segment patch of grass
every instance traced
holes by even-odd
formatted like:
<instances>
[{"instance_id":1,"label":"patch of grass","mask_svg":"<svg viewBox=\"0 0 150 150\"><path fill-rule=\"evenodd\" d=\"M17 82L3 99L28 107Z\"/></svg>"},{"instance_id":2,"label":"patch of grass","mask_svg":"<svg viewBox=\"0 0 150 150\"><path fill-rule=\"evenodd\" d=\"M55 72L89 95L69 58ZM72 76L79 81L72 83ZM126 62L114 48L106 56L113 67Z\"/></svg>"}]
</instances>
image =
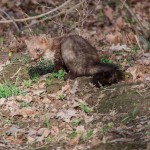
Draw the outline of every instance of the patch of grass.
<instances>
[{"instance_id":1,"label":"patch of grass","mask_svg":"<svg viewBox=\"0 0 150 150\"><path fill-rule=\"evenodd\" d=\"M127 59L127 63L128 63L130 67L131 65L131 58L129 56Z\"/></svg>"},{"instance_id":2,"label":"patch of grass","mask_svg":"<svg viewBox=\"0 0 150 150\"><path fill-rule=\"evenodd\" d=\"M58 70L60 71L51 73L49 77L52 78L58 78L59 80L63 80L65 75L65 71L63 70Z\"/></svg>"},{"instance_id":3,"label":"patch of grass","mask_svg":"<svg viewBox=\"0 0 150 150\"><path fill-rule=\"evenodd\" d=\"M104 24L105 18L105 16L102 10L100 10L98 14L98 19L101 24Z\"/></svg>"},{"instance_id":4,"label":"patch of grass","mask_svg":"<svg viewBox=\"0 0 150 150\"><path fill-rule=\"evenodd\" d=\"M15 87L17 86L9 82L6 82L2 84L0 82L0 98L7 98L11 96L15 96L23 94L23 90L22 92L18 87Z\"/></svg>"},{"instance_id":5,"label":"patch of grass","mask_svg":"<svg viewBox=\"0 0 150 150\"><path fill-rule=\"evenodd\" d=\"M68 26L70 30L74 29L75 27L75 25L73 21L71 20L67 20L66 22L67 28Z\"/></svg>"},{"instance_id":6,"label":"patch of grass","mask_svg":"<svg viewBox=\"0 0 150 150\"><path fill-rule=\"evenodd\" d=\"M137 52L138 46L136 45L132 45L131 50L133 54L136 54Z\"/></svg>"},{"instance_id":7,"label":"patch of grass","mask_svg":"<svg viewBox=\"0 0 150 150\"><path fill-rule=\"evenodd\" d=\"M135 24L136 23L134 19L133 18L126 15L127 16L124 16L125 21L130 24Z\"/></svg>"},{"instance_id":8,"label":"patch of grass","mask_svg":"<svg viewBox=\"0 0 150 150\"><path fill-rule=\"evenodd\" d=\"M113 60L108 59L107 56L105 56L105 55L101 57L101 62L104 63L113 63Z\"/></svg>"},{"instance_id":9,"label":"patch of grass","mask_svg":"<svg viewBox=\"0 0 150 150\"><path fill-rule=\"evenodd\" d=\"M30 88L32 84L32 81L30 80L23 80L23 85L28 88Z\"/></svg>"},{"instance_id":10,"label":"patch of grass","mask_svg":"<svg viewBox=\"0 0 150 150\"><path fill-rule=\"evenodd\" d=\"M31 79L35 77L36 76L38 76L46 74L54 71L54 64L50 62L40 61L40 63L35 67L33 67L29 68L28 72Z\"/></svg>"},{"instance_id":11,"label":"patch of grass","mask_svg":"<svg viewBox=\"0 0 150 150\"><path fill-rule=\"evenodd\" d=\"M82 119L74 119L72 122L73 127L74 126L78 126L80 124L81 120Z\"/></svg>"},{"instance_id":12,"label":"patch of grass","mask_svg":"<svg viewBox=\"0 0 150 150\"><path fill-rule=\"evenodd\" d=\"M45 127L49 128L50 126L50 122L47 116L45 114L44 116L44 123Z\"/></svg>"},{"instance_id":13,"label":"patch of grass","mask_svg":"<svg viewBox=\"0 0 150 150\"><path fill-rule=\"evenodd\" d=\"M25 64L28 62L29 62L30 58L28 54L26 54L23 58L22 63Z\"/></svg>"},{"instance_id":14,"label":"patch of grass","mask_svg":"<svg viewBox=\"0 0 150 150\"><path fill-rule=\"evenodd\" d=\"M7 98L11 96L15 96L23 94L25 94L25 92L24 92L19 88L17 86L18 81L18 77L17 75L16 80L14 84L7 80L3 74L3 81L4 79L3 83L0 83L0 98Z\"/></svg>"},{"instance_id":15,"label":"patch of grass","mask_svg":"<svg viewBox=\"0 0 150 150\"><path fill-rule=\"evenodd\" d=\"M1 84L0 82L0 98L7 98L11 96L21 95L20 94L22 93L19 88L18 88L14 85L10 83L8 84L9 83L5 83Z\"/></svg>"},{"instance_id":16,"label":"patch of grass","mask_svg":"<svg viewBox=\"0 0 150 150\"><path fill-rule=\"evenodd\" d=\"M132 112L127 115L123 117L122 122L129 122L129 121L134 119L137 115L139 111L138 107L135 107Z\"/></svg>"},{"instance_id":17,"label":"patch of grass","mask_svg":"<svg viewBox=\"0 0 150 150\"><path fill-rule=\"evenodd\" d=\"M77 137L78 133L75 131L73 131L73 132L69 134L69 138L73 139L73 138Z\"/></svg>"},{"instance_id":18,"label":"patch of grass","mask_svg":"<svg viewBox=\"0 0 150 150\"><path fill-rule=\"evenodd\" d=\"M102 127L100 131L104 134L105 134L111 130L114 126L114 124L115 123L111 122L106 125Z\"/></svg>"},{"instance_id":19,"label":"patch of grass","mask_svg":"<svg viewBox=\"0 0 150 150\"><path fill-rule=\"evenodd\" d=\"M2 121L4 125L11 125L12 124L12 120L11 119L3 118L5 117L0 117L1 123Z\"/></svg>"},{"instance_id":20,"label":"patch of grass","mask_svg":"<svg viewBox=\"0 0 150 150\"><path fill-rule=\"evenodd\" d=\"M65 99L65 95L61 93L58 93L57 95L58 99L63 101Z\"/></svg>"},{"instance_id":21,"label":"patch of grass","mask_svg":"<svg viewBox=\"0 0 150 150\"><path fill-rule=\"evenodd\" d=\"M37 83L38 82L40 77L39 74L35 74L32 78L31 80L33 83Z\"/></svg>"},{"instance_id":22,"label":"patch of grass","mask_svg":"<svg viewBox=\"0 0 150 150\"><path fill-rule=\"evenodd\" d=\"M146 130L145 135L149 135L150 137L150 132L148 130L147 132Z\"/></svg>"},{"instance_id":23,"label":"patch of grass","mask_svg":"<svg viewBox=\"0 0 150 150\"><path fill-rule=\"evenodd\" d=\"M59 70L58 72L54 72L50 74L48 78L46 80L47 85L51 85L52 79L57 78L60 80L64 80L65 74L66 74L64 70Z\"/></svg>"},{"instance_id":24,"label":"patch of grass","mask_svg":"<svg viewBox=\"0 0 150 150\"><path fill-rule=\"evenodd\" d=\"M31 103L25 102L21 102L20 105L21 108L26 107L31 107L33 105Z\"/></svg>"},{"instance_id":25,"label":"patch of grass","mask_svg":"<svg viewBox=\"0 0 150 150\"><path fill-rule=\"evenodd\" d=\"M89 113L93 111L93 109L84 105L82 102L79 102L79 106L85 113Z\"/></svg>"},{"instance_id":26,"label":"patch of grass","mask_svg":"<svg viewBox=\"0 0 150 150\"><path fill-rule=\"evenodd\" d=\"M93 130L91 130L87 132L87 134L86 138L88 139L92 137L94 133L93 134Z\"/></svg>"}]
</instances>

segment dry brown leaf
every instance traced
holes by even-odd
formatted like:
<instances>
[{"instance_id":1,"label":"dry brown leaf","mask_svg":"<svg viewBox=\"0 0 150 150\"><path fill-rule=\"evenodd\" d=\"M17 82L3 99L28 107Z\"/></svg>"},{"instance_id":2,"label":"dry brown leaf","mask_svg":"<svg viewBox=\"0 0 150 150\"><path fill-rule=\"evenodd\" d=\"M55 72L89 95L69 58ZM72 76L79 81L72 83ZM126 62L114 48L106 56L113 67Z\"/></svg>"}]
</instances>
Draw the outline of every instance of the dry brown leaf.
<instances>
[{"instance_id":1,"label":"dry brown leaf","mask_svg":"<svg viewBox=\"0 0 150 150\"><path fill-rule=\"evenodd\" d=\"M118 17L120 18L117 18L116 22L116 26L120 29L122 29L124 26L124 21L122 17Z\"/></svg>"},{"instance_id":2,"label":"dry brown leaf","mask_svg":"<svg viewBox=\"0 0 150 150\"><path fill-rule=\"evenodd\" d=\"M5 98L1 98L0 101L0 106L4 105L4 103L5 105L7 100Z\"/></svg>"},{"instance_id":3,"label":"dry brown leaf","mask_svg":"<svg viewBox=\"0 0 150 150\"><path fill-rule=\"evenodd\" d=\"M70 122L70 119L74 116L76 116L76 111L74 109L70 109L66 110L68 109L64 109L62 110L61 110L57 113L56 118L62 119L67 122Z\"/></svg>"},{"instance_id":4,"label":"dry brown leaf","mask_svg":"<svg viewBox=\"0 0 150 150\"><path fill-rule=\"evenodd\" d=\"M11 112L11 116L16 116L17 115L25 117L32 116L36 114L36 110L33 108L21 108L23 109L19 109L14 112Z\"/></svg>"},{"instance_id":5,"label":"dry brown leaf","mask_svg":"<svg viewBox=\"0 0 150 150\"><path fill-rule=\"evenodd\" d=\"M57 136L59 134L59 130L58 127L54 126L53 125L50 131L51 135L53 136Z\"/></svg>"},{"instance_id":6,"label":"dry brown leaf","mask_svg":"<svg viewBox=\"0 0 150 150\"><path fill-rule=\"evenodd\" d=\"M34 95L38 95L38 96L45 92L47 90L44 88L42 89L31 90L31 91L33 94Z\"/></svg>"},{"instance_id":7,"label":"dry brown leaf","mask_svg":"<svg viewBox=\"0 0 150 150\"><path fill-rule=\"evenodd\" d=\"M120 45L119 43L116 45L113 44L110 48L110 50L115 51L122 51L122 50L126 51L130 51L131 50L128 46L124 44L125 45Z\"/></svg>"},{"instance_id":8,"label":"dry brown leaf","mask_svg":"<svg viewBox=\"0 0 150 150\"><path fill-rule=\"evenodd\" d=\"M29 144L35 142L35 138L31 137L32 136L27 136L27 140Z\"/></svg>"},{"instance_id":9,"label":"dry brown leaf","mask_svg":"<svg viewBox=\"0 0 150 150\"><path fill-rule=\"evenodd\" d=\"M8 136L7 138L6 136L6 140L7 140L12 144L21 144L23 142L22 139L17 139L16 137L12 136Z\"/></svg>"},{"instance_id":10,"label":"dry brown leaf","mask_svg":"<svg viewBox=\"0 0 150 150\"><path fill-rule=\"evenodd\" d=\"M32 96L28 95L22 96L24 95L18 95L20 96L15 96L16 100L20 102L22 102L23 101L24 102L28 102L29 104L32 100Z\"/></svg>"},{"instance_id":11,"label":"dry brown leaf","mask_svg":"<svg viewBox=\"0 0 150 150\"><path fill-rule=\"evenodd\" d=\"M47 137L50 133L50 130L47 128L40 128L37 133L38 137L39 136Z\"/></svg>"},{"instance_id":12,"label":"dry brown leaf","mask_svg":"<svg viewBox=\"0 0 150 150\"><path fill-rule=\"evenodd\" d=\"M80 136L78 136L70 140L68 144L71 146L76 145L79 143Z\"/></svg>"},{"instance_id":13,"label":"dry brown leaf","mask_svg":"<svg viewBox=\"0 0 150 150\"><path fill-rule=\"evenodd\" d=\"M114 44L122 43L122 38L123 38L121 33L119 32L114 32L116 33L111 34L113 33L107 35L106 38L106 39L109 43Z\"/></svg>"},{"instance_id":14,"label":"dry brown leaf","mask_svg":"<svg viewBox=\"0 0 150 150\"><path fill-rule=\"evenodd\" d=\"M135 65L135 66L128 68L127 71L128 72L132 75L133 79L133 81L138 81L136 80L144 81L145 81L145 80L149 75L150 72L148 68L147 70L147 68L143 66L143 67L140 65Z\"/></svg>"},{"instance_id":15,"label":"dry brown leaf","mask_svg":"<svg viewBox=\"0 0 150 150\"><path fill-rule=\"evenodd\" d=\"M107 6L104 8L104 13L107 18L108 16L108 18L111 22L113 18L113 11L111 7Z\"/></svg>"},{"instance_id":16,"label":"dry brown leaf","mask_svg":"<svg viewBox=\"0 0 150 150\"><path fill-rule=\"evenodd\" d=\"M22 130L20 129L19 128L19 127L15 125L12 125L6 132L7 135L11 135L14 136L20 131Z\"/></svg>"},{"instance_id":17,"label":"dry brown leaf","mask_svg":"<svg viewBox=\"0 0 150 150\"><path fill-rule=\"evenodd\" d=\"M50 104L51 102L51 100L49 98L45 97L42 99L41 100L42 102L46 104Z\"/></svg>"}]
</instances>

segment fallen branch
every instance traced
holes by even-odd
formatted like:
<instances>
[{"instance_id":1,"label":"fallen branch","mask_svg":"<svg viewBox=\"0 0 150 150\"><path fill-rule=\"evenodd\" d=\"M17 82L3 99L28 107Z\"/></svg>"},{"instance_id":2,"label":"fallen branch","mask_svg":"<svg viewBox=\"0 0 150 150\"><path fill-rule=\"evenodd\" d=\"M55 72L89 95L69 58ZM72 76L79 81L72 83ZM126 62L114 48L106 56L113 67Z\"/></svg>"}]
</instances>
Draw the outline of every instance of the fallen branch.
<instances>
[{"instance_id":1,"label":"fallen branch","mask_svg":"<svg viewBox=\"0 0 150 150\"><path fill-rule=\"evenodd\" d=\"M0 10L1 12L5 14L8 18L12 20L12 22L16 28L18 32L19 30L20 32L19 28L12 18L8 15L10 14L8 14L4 11L1 9Z\"/></svg>"},{"instance_id":2,"label":"fallen branch","mask_svg":"<svg viewBox=\"0 0 150 150\"><path fill-rule=\"evenodd\" d=\"M129 12L137 23L141 29L141 30L146 38L149 38L150 36L150 32L149 34L148 30L145 29L143 25L139 20L135 14L132 10L128 5L126 2L121 2L123 3L123 7L124 5L125 7Z\"/></svg>"},{"instance_id":3,"label":"fallen branch","mask_svg":"<svg viewBox=\"0 0 150 150\"><path fill-rule=\"evenodd\" d=\"M16 19L6 20L0 21L1 25L3 23L7 23L18 22L22 22L35 19L39 19L40 18L48 15L56 11L65 6L72 1L70 0L69 0L65 2L61 5L53 9L52 10L42 14L35 16L25 18L21 19Z\"/></svg>"},{"instance_id":4,"label":"fallen branch","mask_svg":"<svg viewBox=\"0 0 150 150\"><path fill-rule=\"evenodd\" d=\"M53 17L48 17L40 20L29 25L27 26L30 27L33 25L37 24L41 22L43 22L47 20L51 20L64 14L68 14L69 13L73 10L80 6L84 1L83 1L79 3L67 10L62 11L57 14L52 16Z\"/></svg>"}]
</instances>

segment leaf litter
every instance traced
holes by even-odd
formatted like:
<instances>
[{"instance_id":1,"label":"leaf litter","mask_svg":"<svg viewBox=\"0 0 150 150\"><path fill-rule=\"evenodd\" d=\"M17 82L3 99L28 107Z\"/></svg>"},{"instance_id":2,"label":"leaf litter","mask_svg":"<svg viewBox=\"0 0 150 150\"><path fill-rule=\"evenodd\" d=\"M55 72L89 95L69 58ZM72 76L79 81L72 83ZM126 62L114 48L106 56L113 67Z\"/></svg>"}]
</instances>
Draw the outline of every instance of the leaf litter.
<instances>
[{"instance_id":1,"label":"leaf litter","mask_svg":"<svg viewBox=\"0 0 150 150\"><path fill-rule=\"evenodd\" d=\"M66 14L64 19L58 18L53 22L58 22L59 28L55 23L47 22L43 28L46 27L44 33L49 33L49 26L51 29L52 36L60 34L56 29L61 29L61 32L66 34L71 32L75 32L89 40L91 44L99 50L100 56L105 55L106 60L112 60L116 63L121 65L123 70L125 70L127 74L127 79L115 87L105 87L101 89L97 89L88 83L78 80L65 82L57 92L48 93L46 86L46 79L49 74L41 76L37 83L33 83L29 89L22 85L18 88L22 88L26 93L26 95L12 96L8 98L4 98L0 99L0 121L0 134L2 139L0 142L0 148L19 149L28 149L29 144L37 147L46 146L47 144L56 145L58 149L63 149L63 143L66 143L66 149L82 149L94 147L103 143L132 142L137 140L145 145L150 142L149 129L150 121L149 114L150 107L149 102L149 91L150 71L149 65L150 63L150 53L144 51L145 47L136 38L135 24L125 11L124 9L120 9L120 5L115 8L107 5L104 6L101 1L91 1L86 4L86 9L81 9L77 10L78 18L75 13ZM4 40L0 43L3 50L0 56L0 72L5 71L5 66L11 65L13 60L15 62L14 54L18 53L25 57L26 53L26 49L24 41L28 38L28 35L23 34L18 38L11 33L16 32L13 26L7 25L2 25L0 32ZM37 9L37 4L34 0L30 2L25 0L24 3L18 2L17 3L4 0L0 5L9 14L16 18L24 18L28 13L26 7L32 11L36 10L37 13L46 12L50 7L44 7ZM144 25L148 27L149 9L145 9L148 5L148 1L141 2L133 0L131 1L134 11L138 11L138 17ZM120 112L115 106L115 102L114 97L119 97L119 86L121 86L120 94L123 95L128 92L130 94L126 95L130 101L130 106L134 102L134 107L130 112L126 111ZM49 1L47 2L52 8L62 3L60 1ZM103 112L98 109L99 103L103 103L103 100L105 100ZM124 107L126 98L122 97L123 100L119 104L119 108ZM139 102L142 98L142 103L138 108L136 102L137 98ZM109 99L110 105L109 111L106 111L108 106L107 99ZM7 54L2 54L5 52L11 52L13 55ZM29 31L25 29L24 33L28 34ZM133 93L139 96L131 97ZM138 109L142 112L142 114L138 114ZM44 1L39 1L43 6ZM20 27L24 25L18 23ZM11 70L7 73L11 75ZM128 88L124 85L129 84ZM10 34L9 28L12 30ZM2 80L2 76L0 76L1 82ZM36 28L31 26L31 29ZM13 73L10 77L13 77ZM12 11L13 9L17 11ZM149 145L147 145L148 150Z\"/></svg>"}]
</instances>

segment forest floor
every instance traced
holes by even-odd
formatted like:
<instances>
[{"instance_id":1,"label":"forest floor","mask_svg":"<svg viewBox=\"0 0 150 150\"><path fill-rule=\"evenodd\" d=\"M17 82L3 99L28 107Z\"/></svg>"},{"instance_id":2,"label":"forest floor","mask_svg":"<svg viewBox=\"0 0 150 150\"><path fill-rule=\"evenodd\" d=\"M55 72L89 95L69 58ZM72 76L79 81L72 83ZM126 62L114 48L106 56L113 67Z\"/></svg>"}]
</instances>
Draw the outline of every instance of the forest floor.
<instances>
[{"instance_id":1,"label":"forest floor","mask_svg":"<svg viewBox=\"0 0 150 150\"><path fill-rule=\"evenodd\" d=\"M47 150L51 149L62 150L81 150L85 149L104 150L121 150L123 149L150 150L150 51L150 42L142 36L142 32L133 18L126 9L122 7L122 4L114 0L112 4L108 1L102 2L98 0L90 0L86 2L83 1L82 5L69 13L65 13L50 20L42 21L32 20L29 22L18 22L10 24L0 24L0 82L0 149L23 150L28 149ZM100 61L107 63L116 63L121 67L125 75L125 79L116 84L99 88L94 87L90 82L91 77L79 77L74 80L63 81L65 72L61 70L55 73L53 71L53 65L45 62L31 63L24 42L29 37L29 35L49 34L53 37L68 34L77 34L81 35L85 38L94 46L98 49L100 57ZM50 9L54 9L57 6L61 5L63 1L57 0L53 0L46 2L41 0L37 3L33 0L21 2L4 0L0 5L7 14L16 18L25 18L27 13L30 16L43 13ZM148 0L143 2L135 0L132 0L130 4L139 19L148 30L150 30L150 8ZM68 7L74 6L79 1L73 1ZM63 8L60 12L66 11L70 8Z\"/></svg>"}]
</instances>

